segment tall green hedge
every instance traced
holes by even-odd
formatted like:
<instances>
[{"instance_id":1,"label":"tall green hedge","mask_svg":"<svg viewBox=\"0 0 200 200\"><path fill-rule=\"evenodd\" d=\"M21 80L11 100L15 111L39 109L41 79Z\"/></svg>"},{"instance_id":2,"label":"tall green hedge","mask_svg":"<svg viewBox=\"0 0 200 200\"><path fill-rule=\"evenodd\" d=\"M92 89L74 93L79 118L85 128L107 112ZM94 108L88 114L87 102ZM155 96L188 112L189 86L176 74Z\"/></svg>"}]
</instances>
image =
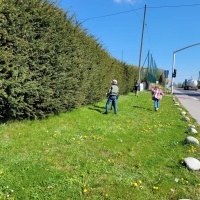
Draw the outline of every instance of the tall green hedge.
<instances>
[{"instance_id":1,"label":"tall green hedge","mask_svg":"<svg viewBox=\"0 0 200 200\"><path fill-rule=\"evenodd\" d=\"M121 94L125 94L130 91L137 73L137 68L121 62L111 57L97 40L78 25L75 17L71 16L46 0L12 0L6 1L0 0L0 107L0 117L4 119L31 119L44 118L50 115L68 111L81 105L93 103L102 99L112 79L118 79Z\"/></svg>"}]
</instances>

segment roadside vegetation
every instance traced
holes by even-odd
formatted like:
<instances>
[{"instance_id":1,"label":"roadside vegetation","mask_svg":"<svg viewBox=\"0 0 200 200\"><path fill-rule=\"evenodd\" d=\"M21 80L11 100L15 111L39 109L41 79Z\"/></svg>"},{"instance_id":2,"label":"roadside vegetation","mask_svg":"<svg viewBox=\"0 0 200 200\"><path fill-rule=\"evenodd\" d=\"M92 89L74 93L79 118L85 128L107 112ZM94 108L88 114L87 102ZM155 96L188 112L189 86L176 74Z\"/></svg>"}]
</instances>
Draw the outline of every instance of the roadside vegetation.
<instances>
[{"instance_id":1,"label":"roadside vegetation","mask_svg":"<svg viewBox=\"0 0 200 200\"><path fill-rule=\"evenodd\" d=\"M120 84L120 90L121 94L127 94L131 90L134 80L136 80L138 68L132 65L129 65L114 58L108 53L101 43L81 27L81 23L77 22L75 16L70 16L70 12L65 12L55 5L56 1L46 0L10 0L8 1L0 0L0 78L0 104L1 106L0 119L4 120L27 119L43 119L51 115L70 111L82 105L87 105L99 101L103 98L108 85L113 78L117 79Z\"/></svg>"},{"instance_id":2,"label":"roadside vegetation","mask_svg":"<svg viewBox=\"0 0 200 200\"><path fill-rule=\"evenodd\" d=\"M183 163L183 158L190 156L198 158L199 152L199 147L184 144L184 140L187 135L188 123L182 120L180 112L175 105L171 95L165 95L161 102L161 109L156 113L153 108L153 103L149 92L140 92L139 97L135 97L132 92L128 95L120 96L118 104L119 112L116 116L112 111L107 115L103 115L105 103L105 99L97 104L85 106L78 109L42 120L13 122L0 125L0 145L1 149L0 154L1 161L0 172L0 199L21 199L25 200L36 199L44 200L83 199L98 199L123 200L127 199L142 200L150 200L155 199L164 200L186 198L197 200L200 194L200 181L199 172L188 170ZM197 125L192 118L190 123Z\"/></svg>"}]
</instances>

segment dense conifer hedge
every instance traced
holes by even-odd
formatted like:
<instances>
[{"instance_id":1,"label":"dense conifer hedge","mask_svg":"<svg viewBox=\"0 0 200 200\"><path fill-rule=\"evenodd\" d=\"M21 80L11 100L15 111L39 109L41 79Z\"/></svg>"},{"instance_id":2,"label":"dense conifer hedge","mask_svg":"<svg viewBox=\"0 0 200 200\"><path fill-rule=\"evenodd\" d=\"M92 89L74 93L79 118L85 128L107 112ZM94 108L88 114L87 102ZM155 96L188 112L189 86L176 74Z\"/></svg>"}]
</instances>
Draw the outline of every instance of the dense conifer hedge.
<instances>
[{"instance_id":1,"label":"dense conifer hedge","mask_svg":"<svg viewBox=\"0 0 200 200\"><path fill-rule=\"evenodd\" d=\"M111 80L118 79L121 94L126 94L131 90L137 71L136 67L130 66L115 59L110 56L99 42L92 36L87 34L76 21L75 18L70 16L59 8L46 0L0 0L0 103L1 107L0 112L1 118L6 119L31 119L44 118L50 115L68 111L81 105L93 103L100 100L104 97Z\"/></svg>"}]
</instances>

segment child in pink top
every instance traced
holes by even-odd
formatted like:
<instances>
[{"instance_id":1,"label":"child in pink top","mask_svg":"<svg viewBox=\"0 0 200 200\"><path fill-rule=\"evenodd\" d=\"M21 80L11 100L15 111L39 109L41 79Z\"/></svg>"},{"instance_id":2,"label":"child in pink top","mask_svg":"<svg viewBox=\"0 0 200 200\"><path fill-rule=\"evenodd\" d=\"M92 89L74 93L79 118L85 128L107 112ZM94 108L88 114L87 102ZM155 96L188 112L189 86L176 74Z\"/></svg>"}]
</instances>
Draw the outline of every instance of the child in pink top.
<instances>
[{"instance_id":1,"label":"child in pink top","mask_svg":"<svg viewBox=\"0 0 200 200\"><path fill-rule=\"evenodd\" d=\"M152 90L152 100L154 100L154 107L156 112L159 108L160 106L159 100L160 101L162 98L163 94L164 94L162 90L159 86L155 86Z\"/></svg>"}]
</instances>

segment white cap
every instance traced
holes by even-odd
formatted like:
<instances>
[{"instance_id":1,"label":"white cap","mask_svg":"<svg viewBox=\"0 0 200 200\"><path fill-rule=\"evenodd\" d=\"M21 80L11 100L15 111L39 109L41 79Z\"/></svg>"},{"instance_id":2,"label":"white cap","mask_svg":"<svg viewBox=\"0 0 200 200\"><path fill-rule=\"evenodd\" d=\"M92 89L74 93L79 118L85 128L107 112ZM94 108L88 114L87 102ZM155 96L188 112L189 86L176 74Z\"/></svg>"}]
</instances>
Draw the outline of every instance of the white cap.
<instances>
[{"instance_id":1,"label":"white cap","mask_svg":"<svg viewBox=\"0 0 200 200\"><path fill-rule=\"evenodd\" d=\"M112 84L116 85L117 84L117 80L112 80Z\"/></svg>"}]
</instances>

